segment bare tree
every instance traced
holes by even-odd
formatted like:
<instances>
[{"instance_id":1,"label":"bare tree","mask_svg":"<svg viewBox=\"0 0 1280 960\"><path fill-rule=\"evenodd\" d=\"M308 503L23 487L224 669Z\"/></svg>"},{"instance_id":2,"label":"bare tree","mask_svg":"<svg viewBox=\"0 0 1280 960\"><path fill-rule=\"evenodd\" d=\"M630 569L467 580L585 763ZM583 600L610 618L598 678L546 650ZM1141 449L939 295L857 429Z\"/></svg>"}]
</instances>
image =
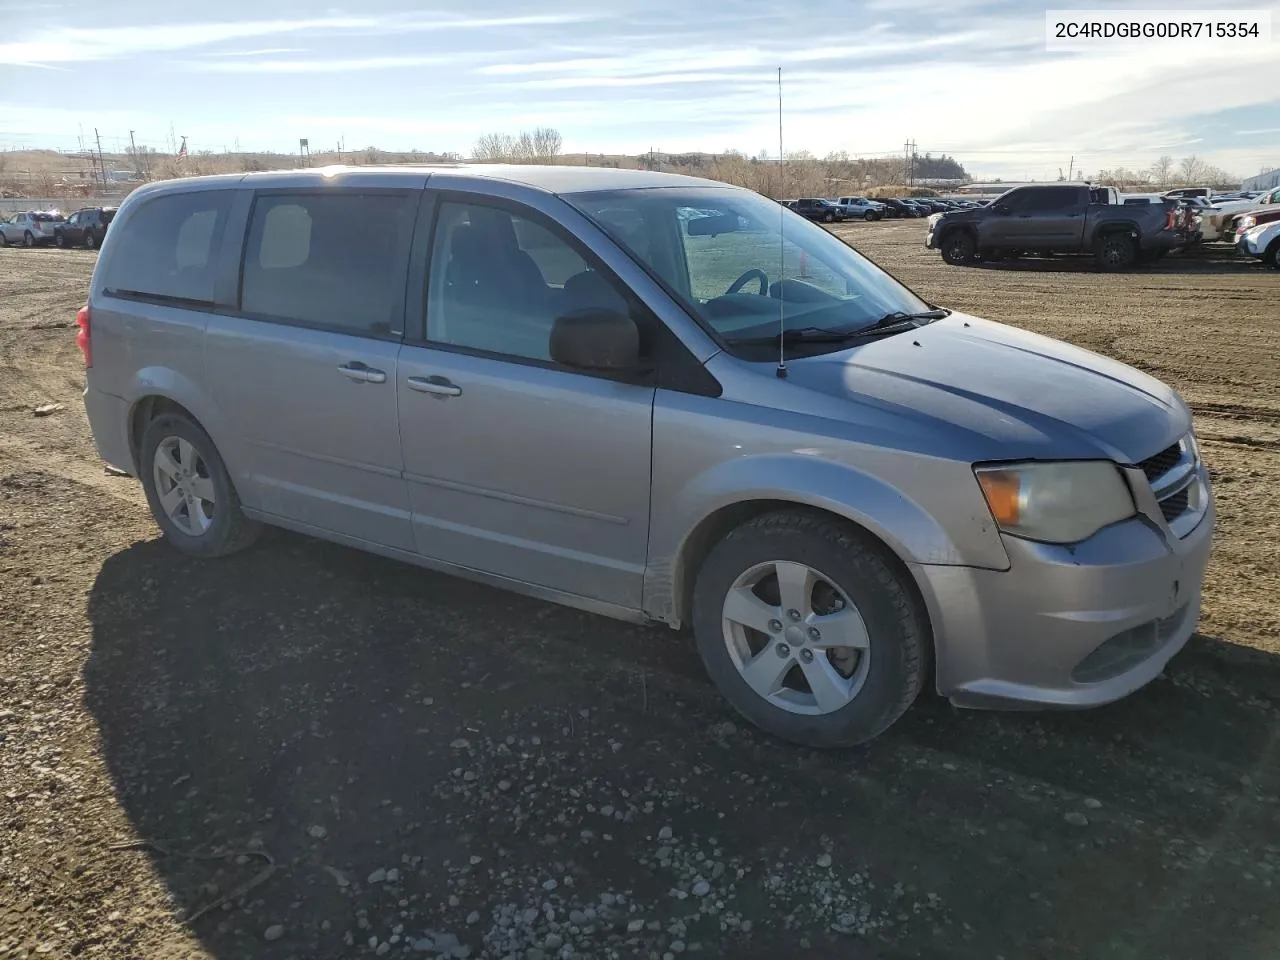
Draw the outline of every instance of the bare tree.
<instances>
[{"instance_id":1,"label":"bare tree","mask_svg":"<svg viewBox=\"0 0 1280 960\"><path fill-rule=\"evenodd\" d=\"M517 145L515 139L511 134L501 133L489 133L478 138L473 147L473 155L475 159L485 161L509 161L514 159Z\"/></svg>"},{"instance_id":2,"label":"bare tree","mask_svg":"<svg viewBox=\"0 0 1280 960\"><path fill-rule=\"evenodd\" d=\"M1156 185L1162 188L1166 188L1170 185L1172 178L1174 162L1173 157L1166 155L1162 155L1153 165L1151 169L1152 178Z\"/></svg>"},{"instance_id":3,"label":"bare tree","mask_svg":"<svg viewBox=\"0 0 1280 960\"><path fill-rule=\"evenodd\" d=\"M534 155L539 161L553 162L560 153L563 145L563 137L556 129L547 127L538 127L533 131L532 142Z\"/></svg>"},{"instance_id":4,"label":"bare tree","mask_svg":"<svg viewBox=\"0 0 1280 960\"><path fill-rule=\"evenodd\" d=\"M1179 164L1179 180L1183 183L1189 185L1197 185L1204 177L1207 165L1195 156L1191 155L1182 159Z\"/></svg>"}]
</instances>

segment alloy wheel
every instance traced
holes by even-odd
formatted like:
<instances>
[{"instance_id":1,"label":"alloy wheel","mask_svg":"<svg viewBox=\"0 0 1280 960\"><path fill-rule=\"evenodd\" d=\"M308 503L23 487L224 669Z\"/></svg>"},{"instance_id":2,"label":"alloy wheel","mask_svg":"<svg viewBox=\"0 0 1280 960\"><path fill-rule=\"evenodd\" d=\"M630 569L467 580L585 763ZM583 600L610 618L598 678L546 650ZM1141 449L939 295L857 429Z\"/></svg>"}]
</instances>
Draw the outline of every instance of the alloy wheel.
<instances>
[{"instance_id":1,"label":"alloy wheel","mask_svg":"<svg viewBox=\"0 0 1280 960\"><path fill-rule=\"evenodd\" d=\"M190 536L202 536L212 525L215 513L215 491L207 463L193 444L181 437L171 436L164 439L156 448L153 467L155 484L161 507L170 521L182 532Z\"/></svg>"}]
</instances>

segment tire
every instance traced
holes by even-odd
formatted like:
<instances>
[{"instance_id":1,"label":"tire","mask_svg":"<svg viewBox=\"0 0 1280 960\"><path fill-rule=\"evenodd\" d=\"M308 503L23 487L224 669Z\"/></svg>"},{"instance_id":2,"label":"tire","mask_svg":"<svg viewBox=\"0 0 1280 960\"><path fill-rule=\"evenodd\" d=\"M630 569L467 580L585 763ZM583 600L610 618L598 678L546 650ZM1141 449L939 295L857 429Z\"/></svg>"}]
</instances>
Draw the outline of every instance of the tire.
<instances>
[{"instance_id":1,"label":"tire","mask_svg":"<svg viewBox=\"0 0 1280 960\"><path fill-rule=\"evenodd\" d=\"M867 215L866 219L872 222L878 222L881 218L881 214L876 211L870 211Z\"/></svg>"},{"instance_id":2,"label":"tire","mask_svg":"<svg viewBox=\"0 0 1280 960\"><path fill-rule=\"evenodd\" d=\"M67 248L69 245L63 233L59 232L55 236L54 242L56 247L63 249Z\"/></svg>"},{"instance_id":3,"label":"tire","mask_svg":"<svg viewBox=\"0 0 1280 960\"><path fill-rule=\"evenodd\" d=\"M1273 269L1280 270L1280 240L1273 240L1264 253L1262 260L1263 264Z\"/></svg>"},{"instance_id":4,"label":"tire","mask_svg":"<svg viewBox=\"0 0 1280 960\"><path fill-rule=\"evenodd\" d=\"M977 251L973 237L967 232L960 229L944 236L940 243L941 256L947 264L960 266L965 265L974 261Z\"/></svg>"},{"instance_id":5,"label":"tire","mask_svg":"<svg viewBox=\"0 0 1280 960\"><path fill-rule=\"evenodd\" d=\"M0 231L0 247L9 247L9 242L7 237L3 231Z\"/></svg>"},{"instance_id":6,"label":"tire","mask_svg":"<svg viewBox=\"0 0 1280 960\"><path fill-rule=\"evenodd\" d=\"M139 472L152 514L167 541L179 551L194 557L213 558L231 555L251 545L261 532L261 526L245 518L231 479L212 441L205 431L185 415L167 412L153 420L144 430L139 453ZM184 488L194 496L185 502L186 530L167 510L161 499L171 490ZM166 471L157 465L157 457L163 447L171 462L186 471L194 467L195 475L181 479L181 488L165 476ZM184 463L181 458L186 450L194 450L193 464ZM182 510L184 503L180 498L175 510ZM213 517L208 516L210 499ZM203 530L191 528L201 526L207 520Z\"/></svg>"},{"instance_id":7,"label":"tire","mask_svg":"<svg viewBox=\"0 0 1280 960\"><path fill-rule=\"evenodd\" d=\"M90 250L96 249L98 242L93 232L91 231L87 231L84 240L84 246Z\"/></svg>"},{"instance_id":8,"label":"tire","mask_svg":"<svg viewBox=\"0 0 1280 960\"><path fill-rule=\"evenodd\" d=\"M1133 265L1137 259L1137 248L1132 238L1123 233L1112 233L1099 238L1096 245L1096 258L1100 267L1107 271L1123 270Z\"/></svg>"},{"instance_id":9,"label":"tire","mask_svg":"<svg viewBox=\"0 0 1280 960\"><path fill-rule=\"evenodd\" d=\"M737 712L759 729L792 743L819 748L845 747L868 741L885 731L908 709L922 690L930 663L931 643L927 620L916 594L883 546L852 525L814 512L791 510L764 514L735 529L712 549L698 573L694 596L693 623L698 652L712 681ZM790 564L783 570L815 573L817 581L787 576L799 592L790 594L809 606L798 621L772 602L780 599L775 564ZM745 606L739 607L750 620L760 616L760 631L725 619L729 596L745 597ZM850 647L823 647L842 622L864 647L857 653ZM748 683L740 663L759 664L757 685L773 688L767 696ZM807 678L815 676L827 702L821 704ZM831 619L829 601L838 599L845 603ZM748 592L753 581L763 596Z\"/></svg>"},{"instance_id":10,"label":"tire","mask_svg":"<svg viewBox=\"0 0 1280 960\"><path fill-rule=\"evenodd\" d=\"M835 220L834 214L828 211L823 216L823 222L827 223L831 223Z\"/></svg>"},{"instance_id":11,"label":"tire","mask_svg":"<svg viewBox=\"0 0 1280 960\"><path fill-rule=\"evenodd\" d=\"M33 247L35 244L34 235L29 231L24 231L23 244L26 247Z\"/></svg>"}]
</instances>

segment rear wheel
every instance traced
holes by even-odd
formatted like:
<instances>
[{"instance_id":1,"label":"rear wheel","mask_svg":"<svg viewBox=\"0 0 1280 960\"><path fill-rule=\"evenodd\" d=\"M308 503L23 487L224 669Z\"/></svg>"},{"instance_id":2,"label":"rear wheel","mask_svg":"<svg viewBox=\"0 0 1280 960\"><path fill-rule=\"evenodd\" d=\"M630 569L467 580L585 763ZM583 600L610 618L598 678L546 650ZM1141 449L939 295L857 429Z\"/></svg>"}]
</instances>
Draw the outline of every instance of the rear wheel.
<instances>
[{"instance_id":1,"label":"rear wheel","mask_svg":"<svg viewBox=\"0 0 1280 960\"><path fill-rule=\"evenodd\" d=\"M55 245L59 248L66 249L69 245L64 234L60 232L55 235Z\"/></svg>"},{"instance_id":2,"label":"rear wheel","mask_svg":"<svg viewBox=\"0 0 1280 960\"><path fill-rule=\"evenodd\" d=\"M90 250L95 249L98 245L96 236L91 230L85 233L84 243L85 247Z\"/></svg>"},{"instance_id":3,"label":"rear wheel","mask_svg":"<svg viewBox=\"0 0 1280 960\"><path fill-rule=\"evenodd\" d=\"M927 623L916 595L883 547L854 526L824 515L796 510L765 514L734 530L711 551L698 574L694 600L694 629L700 656L716 687L742 716L764 731L795 743L816 747L851 746L881 734L906 711L923 688L930 651Z\"/></svg>"},{"instance_id":4,"label":"rear wheel","mask_svg":"<svg viewBox=\"0 0 1280 960\"><path fill-rule=\"evenodd\" d=\"M1102 269L1111 271L1124 269L1134 264L1137 258L1137 247L1133 240L1128 234L1120 233L1114 233L1102 236L1097 242L1096 257L1098 262Z\"/></svg>"},{"instance_id":5,"label":"rear wheel","mask_svg":"<svg viewBox=\"0 0 1280 960\"><path fill-rule=\"evenodd\" d=\"M171 413L159 416L148 425L143 434L139 457L140 475L151 511L166 540L183 553L202 558L223 557L250 546L260 533L260 526L245 517L230 477L211 439L200 426L184 415Z\"/></svg>"},{"instance_id":6,"label":"rear wheel","mask_svg":"<svg viewBox=\"0 0 1280 960\"><path fill-rule=\"evenodd\" d=\"M943 237L940 245L941 249L941 254L945 262L952 265L966 265L974 260L976 253L976 245L972 236L964 231L956 231Z\"/></svg>"}]
</instances>

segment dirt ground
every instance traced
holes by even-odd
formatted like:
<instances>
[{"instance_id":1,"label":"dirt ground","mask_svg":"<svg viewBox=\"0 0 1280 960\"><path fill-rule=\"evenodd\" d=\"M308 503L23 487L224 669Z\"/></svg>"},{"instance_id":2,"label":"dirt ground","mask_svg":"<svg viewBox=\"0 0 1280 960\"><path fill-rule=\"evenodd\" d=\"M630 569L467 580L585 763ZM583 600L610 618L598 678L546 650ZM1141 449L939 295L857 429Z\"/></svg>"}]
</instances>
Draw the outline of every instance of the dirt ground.
<instances>
[{"instance_id":1,"label":"dirt ground","mask_svg":"<svg viewBox=\"0 0 1280 960\"><path fill-rule=\"evenodd\" d=\"M687 637L561 609L281 532L229 561L194 563L160 544L135 480L108 475L95 455L79 395L83 378L72 326L94 259L83 251L0 249L0 957L210 958L469 957L981 958L1267 958L1280 957L1280 442L1280 275L1210 249L1114 277L1066 260L954 269L923 248L920 222L839 226L861 249L932 301L1062 338L1139 366L1177 387L1194 407L1219 500L1220 521L1199 634L1152 685L1110 708L1066 714L960 712L929 694L883 738L860 750L817 754L775 742L738 724L708 684Z\"/></svg>"}]
</instances>

